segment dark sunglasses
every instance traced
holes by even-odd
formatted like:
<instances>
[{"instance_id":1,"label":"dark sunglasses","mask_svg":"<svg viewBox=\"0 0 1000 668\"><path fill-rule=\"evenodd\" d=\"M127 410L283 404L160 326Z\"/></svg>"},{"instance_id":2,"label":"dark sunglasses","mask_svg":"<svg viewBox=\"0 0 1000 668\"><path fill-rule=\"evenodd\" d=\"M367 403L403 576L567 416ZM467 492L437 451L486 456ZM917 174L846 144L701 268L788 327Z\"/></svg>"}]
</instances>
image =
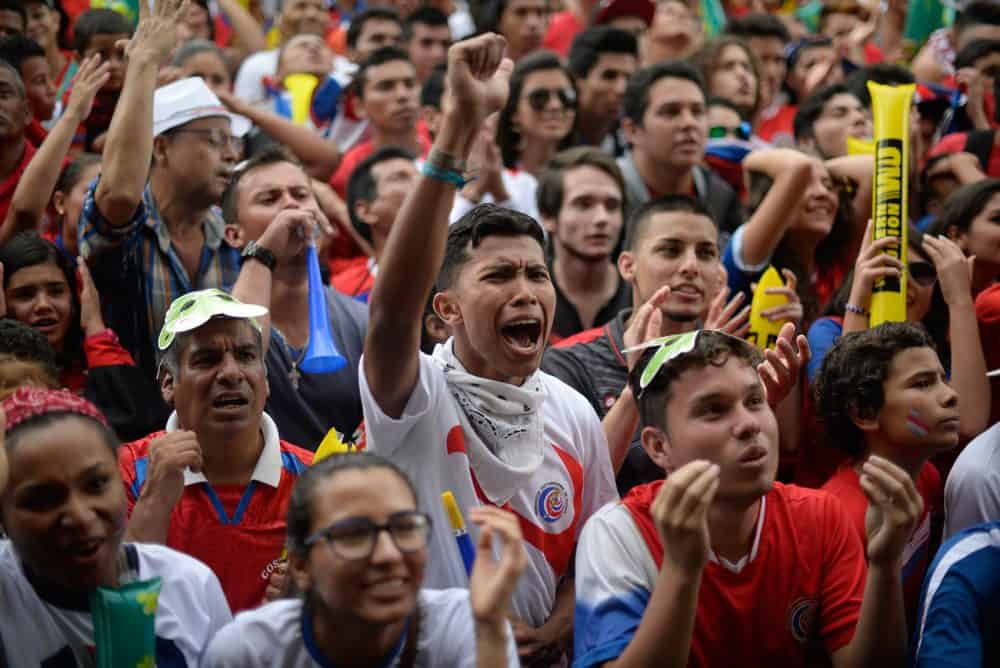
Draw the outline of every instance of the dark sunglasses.
<instances>
[{"instance_id":1,"label":"dark sunglasses","mask_svg":"<svg viewBox=\"0 0 1000 668\"><path fill-rule=\"evenodd\" d=\"M751 135L751 127L749 123L744 121L738 127L716 126L709 127L709 139L722 139L728 137L732 137L745 141L750 139Z\"/></svg>"},{"instance_id":2,"label":"dark sunglasses","mask_svg":"<svg viewBox=\"0 0 1000 668\"><path fill-rule=\"evenodd\" d=\"M914 282L924 287L931 287L936 283L937 279L936 269L932 263L924 261L912 261L908 263L909 275Z\"/></svg>"},{"instance_id":3,"label":"dark sunglasses","mask_svg":"<svg viewBox=\"0 0 1000 668\"><path fill-rule=\"evenodd\" d=\"M543 88L533 90L526 95L529 106L536 112L542 112L547 106L550 100L553 95L557 98L564 109L576 109L576 94L573 88L568 88L548 89Z\"/></svg>"}]
</instances>

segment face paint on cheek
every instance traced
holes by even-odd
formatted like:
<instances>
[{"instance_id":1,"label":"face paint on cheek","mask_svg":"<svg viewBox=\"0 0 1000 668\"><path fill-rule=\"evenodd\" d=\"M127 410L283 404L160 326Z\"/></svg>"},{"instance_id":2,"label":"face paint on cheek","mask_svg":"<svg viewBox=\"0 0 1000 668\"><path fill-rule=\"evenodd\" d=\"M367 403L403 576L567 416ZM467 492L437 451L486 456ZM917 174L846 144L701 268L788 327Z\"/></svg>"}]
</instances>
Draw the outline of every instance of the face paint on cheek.
<instances>
[{"instance_id":1,"label":"face paint on cheek","mask_svg":"<svg viewBox=\"0 0 1000 668\"><path fill-rule=\"evenodd\" d=\"M906 424L907 428L916 436L919 438L926 438L931 428L921 419L921 414L915 409L910 409Z\"/></svg>"}]
</instances>

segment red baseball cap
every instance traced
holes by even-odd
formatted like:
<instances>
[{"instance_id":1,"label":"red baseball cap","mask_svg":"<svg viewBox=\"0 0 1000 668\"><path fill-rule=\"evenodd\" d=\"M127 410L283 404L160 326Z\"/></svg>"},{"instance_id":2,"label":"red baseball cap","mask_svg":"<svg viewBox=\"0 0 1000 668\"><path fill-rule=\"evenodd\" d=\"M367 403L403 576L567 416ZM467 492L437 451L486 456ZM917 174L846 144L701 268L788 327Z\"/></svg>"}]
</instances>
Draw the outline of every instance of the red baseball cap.
<instances>
[{"instance_id":1,"label":"red baseball cap","mask_svg":"<svg viewBox=\"0 0 1000 668\"><path fill-rule=\"evenodd\" d=\"M598 6L594 21L594 25L605 24L616 18L627 16L635 16L641 18L646 22L647 26L652 24L656 9L655 3L651 0L602 0Z\"/></svg>"}]
</instances>

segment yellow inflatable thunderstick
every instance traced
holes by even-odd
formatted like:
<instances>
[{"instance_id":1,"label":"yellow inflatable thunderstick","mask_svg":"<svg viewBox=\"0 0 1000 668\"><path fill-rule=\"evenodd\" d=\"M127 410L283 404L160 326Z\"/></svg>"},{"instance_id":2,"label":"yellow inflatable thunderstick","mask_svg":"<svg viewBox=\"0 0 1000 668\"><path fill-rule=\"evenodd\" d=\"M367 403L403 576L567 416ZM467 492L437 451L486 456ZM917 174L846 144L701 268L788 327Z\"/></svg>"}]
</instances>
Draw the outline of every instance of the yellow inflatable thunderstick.
<instances>
[{"instance_id":1,"label":"yellow inflatable thunderstick","mask_svg":"<svg viewBox=\"0 0 1000 668\"><path fill-rule=\"evenodd\" d=\"M769 320L762 315L762 311L783 305L788 301L787 296L767 294L767 289L784 287L785 283L773 264L765 272L759 280L753 295L750 318L750 328L747 339L761 349L774 348L779 334L784 322Z\"/></svg>"},{"instance_id":2,"label":"yellow inflatable thunderstick","mask_svg":"<svg viewBox=\"0 0 1000 668\"><path fill-rule=\"evenodd\" d=\"M888 248L886 252L893 255L906 265L909 143L909 126L911 102L915 85L887 86L869 82L868 86L872 99L875 146L875 161L873 181L873 240L889 236L898 238L900 242ZM879 278L872 288L869 325L873 327L888 321L904 322L906 316L906 271L897 278Z\"/></svg>"}]
</instances>

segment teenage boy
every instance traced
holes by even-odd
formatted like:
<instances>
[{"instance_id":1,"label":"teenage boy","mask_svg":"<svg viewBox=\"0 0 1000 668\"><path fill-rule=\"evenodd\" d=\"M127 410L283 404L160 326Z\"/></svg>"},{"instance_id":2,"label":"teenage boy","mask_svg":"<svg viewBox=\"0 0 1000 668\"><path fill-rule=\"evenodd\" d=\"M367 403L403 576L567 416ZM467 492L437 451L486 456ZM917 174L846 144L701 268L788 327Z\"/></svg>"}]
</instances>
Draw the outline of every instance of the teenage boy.
<instances>
[{"instance_id":1,"label":"teenage boy","mask_svg":"<svg viewBox=\"0 0 1000 668\"><path fill-rule=\"evenodd\" d=\"M900 665L907 641L899 573L905 543L921 511L921 500L906 472L886 460L873 456L863 465L862 484L870 503L868 565L861 545L842 506L828 493L777 483L778 427L756 368L762 357L753 345L720 332L702 330L655 342L638 359L630 380L641 407L643 447L668 474L665 480L634 488L622 503L605 506L585 527L577 549L575 666L808 666Z\"/></svg>"},{"instance_id":2,"label":"teenage boy","mask_svg":"<svg viewBox=\"0 0 1000 668\"><path fill-rule=\"evenodd\" d=\"M52 118L56 105L56 88L51 77L44 49L31 39L23 35L16 35L0 39L0 60L5 60L18 70L22 79L33 118L26 130L28 138L37 149L48 134L42 124Z\"/></svg>"},{"instance_id":3,"label":"teenage boy","mask_svg":"<svg viewBox=\"0 0 1000 668\"><path fill-rule=\"evenodd\" d=\"M864 540L866 533L867 496L861 482L861 462L873 455L889 460L905 470L923 499L924 510L912 535L907 536L902 572L908 614L913 623L920 588L931 554L931 513L941 511L942 481L936 467L928 461L935 453L955 447L959 439L958 395L950 386L930 336L920 326L904 323L887 323L875 328L845 336L826 355L814 385L817 412L833 444L853 458L843 465L822 488L838 497L846 508L858 535Z\"/></svg>"},{"instance_id":4,"label":"teenage boy","mask_svg":"<svg viewBox=\"0 0 1000 668\"><path fill-rule=\"evenodd\" d=\"M801 103L795 116L793 126L795 138L798 148L823 160L828 160L848 155L848 138L863 139L871 139L873 130L870 112L866 109L862 101L857 97L842 83L819 90L812 94Z\"/></svg>"},{"instance_id":5,"label":"teenage boy","mask_svg":"<svg viewBox=\"0 0 1000 668\"><path fill-rule=\"evenodd\" d=\"M371 297L370 318L360 381L368 448L399 463L419 486L433 520L425 585L433 588L467 586L468 576L441 503L432 501L450 489L462 510L486 504L507 508L518 514L531 563L513 598L514 629L525 663L554 666L572 635L573 596L570 560L580 528L601 505L616 498L607 443L596 416L582 397L538 368L551 326L555 297L545 260L542 228L528 216L493 205L480 205L449 228L448 217L471 147L485 119L506 103L513 64L503 57L506 41L497 35L483 35L451 46L441 124L433 149L389 233ZM423 312L437 278L434 308L454 336L430 356L419 353Z\"/></svg>"},{"instance_id":6,"label":"teenage boy","mask_svg":"<svg viewBox=\"0 0 1000 668\"><path fill-rule=\"evenodd\" d=\"M417 9L406 18L404 37L407 51L416 69L418 81L423 84L436 67L444 65L447 59L447 50L451 43L452 37L447 15L434 7L424 6Z\"/></svg>"}]
</instances>

